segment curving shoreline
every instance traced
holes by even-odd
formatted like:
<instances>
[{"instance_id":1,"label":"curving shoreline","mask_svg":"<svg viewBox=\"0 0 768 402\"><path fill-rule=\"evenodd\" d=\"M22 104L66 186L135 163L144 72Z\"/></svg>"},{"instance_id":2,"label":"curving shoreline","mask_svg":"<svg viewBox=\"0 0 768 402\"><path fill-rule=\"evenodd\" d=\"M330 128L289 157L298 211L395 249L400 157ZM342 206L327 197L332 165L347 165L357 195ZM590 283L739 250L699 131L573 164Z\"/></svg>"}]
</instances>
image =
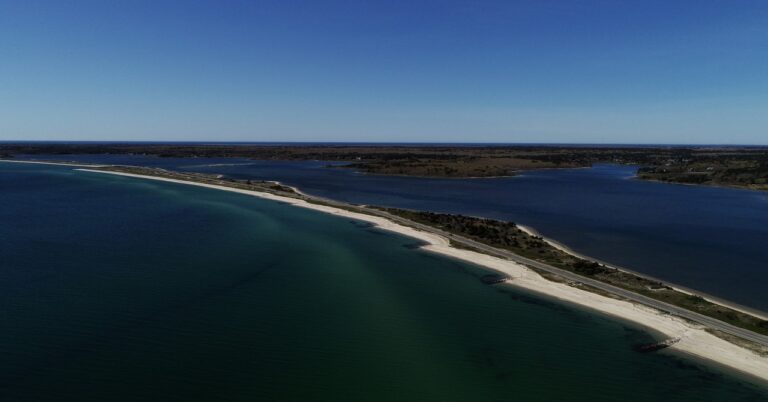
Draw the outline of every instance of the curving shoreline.
<instances>
[{"instance_id":1,"label":"curving shoreline","mask_svg":"<svg viewBox=\"0 0 768 402\"><path fill-rule=\"evenodd\" d=\"M533 228L524 225L516 224L517 227L528 235L540 237L545 242L555 248L567 254L583 259L597 262L607 267L612 268L645 278L661 282L677 291L687 294L701 297L708 301L764 320L768 320L768 313L731 302L705 293L672 283L668 281L657 278L603 261L587 255L580 253L561 243L543 236L542 234Z\"/></svg>"},{"instance_id":2,"label":"curving shoreline","mask_svg":"<svg viewBox=\"0 0 768 402\"><path fill-rule=\"evenodd\" d=\"M370 223L381 229L420 240L426 243L422 249L492 269L508 275L512 279L508 284L591 309L592 310L636 323L659 332L670 338L680 338L679 342L669 348L719 364L764 381L768 381L768 356L762 356L755 352L727 341L708 332L704 327L642 305L601 295L574 287L564 283L553 282L544 278L527 267L512 261L469 250L452 247L447 238L396 223L384 218L351 211L335 207L311 203L301 199L286 197L268 193L184 180L121 172L86 169L76 169L85 172L115 175L190 185L243 194L284 203L321 212Z\"/></svg>"},{"instance_id":3,"label":"curving shoreline","mask_svg":"<svg viewBox=\"0 0 768 402\"><path fill-rule=\"evenodd\" d=\"M185 180L123 172L87 169L101 166L79 164L24 161L10 161L0 159L0 162L48 164L76 167L80 171L105 174L109 174L204 187L248 195L370 223L378 228L421 240L427 244L422 249L501 272L512 278L509 285L524 289L642 325L671 338L680 338L679 342L669 348L740 372L768 383L768 355L762 355L712 334L702 326L644 305L605 296L562 283L551 281L519 263L466 249L453 247L448 239L438 234L421 231L412 227L402 225L385 218L325 205L315 204L302 199L287 197L269 193ZM302 194L300 190L292 187L297 193Z\"/></svg>"}]
</instances>

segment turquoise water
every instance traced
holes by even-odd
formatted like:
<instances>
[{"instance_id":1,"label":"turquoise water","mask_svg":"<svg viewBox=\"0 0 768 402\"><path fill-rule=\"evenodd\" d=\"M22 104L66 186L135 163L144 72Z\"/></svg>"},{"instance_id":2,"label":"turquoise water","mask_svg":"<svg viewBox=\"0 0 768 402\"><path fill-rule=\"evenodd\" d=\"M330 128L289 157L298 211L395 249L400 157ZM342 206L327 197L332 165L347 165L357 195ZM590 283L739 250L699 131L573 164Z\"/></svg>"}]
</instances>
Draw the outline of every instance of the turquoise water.
<instances>
[{"instance_id":1,"label":"turquoise water","mask_svg":"<svg viewBox=\"0 0 768 402\"><path fill-rule=\"evenodd\" d=\"M459 401L478 400L569 401L747 401L768 399L767 389L671 353L639 354L631 346L653 339L637 327L509 288L485 286L478 279L480 268L413 249L414 240L375 230L362 223L227 192L83 172L58 167L3 164L0 173L0 400L393 400Z\"/></svg>"}]
</instances>

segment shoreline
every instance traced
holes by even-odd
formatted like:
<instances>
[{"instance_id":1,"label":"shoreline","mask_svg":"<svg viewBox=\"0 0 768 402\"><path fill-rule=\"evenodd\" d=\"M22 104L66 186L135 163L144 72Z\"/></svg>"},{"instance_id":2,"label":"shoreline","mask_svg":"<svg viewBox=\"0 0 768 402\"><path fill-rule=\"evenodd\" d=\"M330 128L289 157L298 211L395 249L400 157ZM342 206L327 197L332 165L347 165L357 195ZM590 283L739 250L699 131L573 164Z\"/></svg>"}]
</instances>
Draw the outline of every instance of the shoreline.
<instances>
[{"instance_id":1,"label":"shoreline","mask_svg":"<svg viewBox=\"0 0 768 402\"><path fill-rule=\"evenodd\" d=\"M764 192L762 193L768 192L768 187L758 187L742 186L733 184L713 183L692 183L663 180L652 178L644 178L637 175L631 177L631 179L653 183L670 184L675 185L699 187L706 187L741 190L749 191Z\"/></svg>"},{"instance_id":2,"label":"shoreline","mask_svg":"<svg viewBox=\"0 0 768 402\"><path fill-rule=\"evenodd\" d=\"M420 240L426 243L421 249L500 272L512 278L507 284L579 306L623 320L627 320L658 332L669 338L681 338L670 349L695 356L768 383L768 357L764 356L711 334L702 326L643 305L608 297L561 283L549 281L532 270L516 262L469 250L452 247L448 239L436 234L423 232L411 227L401 225L384 218L325 205L314 204L302 199L293 198L262 192L183 180L129 173L86 169L76 169L85 172L107 174L196 186L248 195L372 224L377 228Z\"/></svg>"},{"instance_id":3,"label":"shoreline","mask_svg":"<svg viewBox=\"0 0 768 402\"><path fill-rule=\"evenodd\" d=\"M516 224L517 227L528 235L540 237L545 242L555 248L563 252L585 260L594 261L607 267L642 277L648 279L660 282L672 288L677 291L687 294L701 297L708 301L764 320L768 320L768 313L737 304L702 292L691 289L651 276L606 262L577 252L565 245L561 243L544 236L535 229L525 225Z\"/></svg>"},{"instance_id":4,"label":"shoreline","mask_svg":"<svg viewBox=\"0 0 768 402\"><path fill-rule=\"evenodd\" d=\"M550 281L532 270L516 262L465 249L453 247L447 238L437 234L424 232L414 228L396 223L386 218L330 206L311 203L302 199L282 196L269 193L185 180L121 172L87 169L108 166L102 165L31 161L16 161L0 158L0 162L47 164L78 167L78 171L107 174L196 186L243 194L369 223L377 228L420 240L426 244L421 249L490 269L505 274L511 278L506 285L530 291L540 295L585 308L595 312L640 325L653 332L672 338L681 339L668 349L698 360L702 360L764 384L768 383L768 354L761 354L714 335L703 326L638 303L606 296L562 283ZM298 188L290 187L299 194L303 194ZM554 246L568 248L555 242ZM520 227L525 230L530 228Z\"/></svg>"}]
</instances>

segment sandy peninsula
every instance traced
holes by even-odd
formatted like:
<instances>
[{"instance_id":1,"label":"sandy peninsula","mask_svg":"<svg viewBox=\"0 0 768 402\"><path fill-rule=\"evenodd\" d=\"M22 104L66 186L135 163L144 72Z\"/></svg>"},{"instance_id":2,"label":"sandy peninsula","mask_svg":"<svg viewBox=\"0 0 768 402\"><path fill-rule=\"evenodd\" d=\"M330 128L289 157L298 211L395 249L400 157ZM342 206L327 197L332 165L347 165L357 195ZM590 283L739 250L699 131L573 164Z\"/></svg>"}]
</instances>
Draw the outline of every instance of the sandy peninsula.
<instances>
[{"instance_id":1,"label":"sandy peninsula","mask_svg":"<svg viewBox=\"0 0 768 402\"><path fill-rule=\"evenodd\" d=\"M395 223L385 218L350 211L334 207L316 204L299 199L280 196L268 193L190 181L120 172L86 169L99 166L70 163L1 160L2 162L48 164L78 167L80 171L109 174L204 187L248 195L370 223L381 229L418 239L427 244L421 248L425 250L486 267L508 275L511 279L508 285L525 289L639 324L659 332L670 338L681 338L671 348L739 371L764 381L768 381L768 356L762 356L755 352L732 343L711 334L701 326L643 305L604 296L561 283L550 281L524 266L515 262L464 249L453 248L447 238ZM522 228L534 233L530 228Z\"/></svg>"},{"instance_id":2,"label":"sandy peninsula","mask_svg":"<svg viewBox=\"0 0 768 402\"><path fill-rule=\"evenodd\" d=\"M370 223L381 229L418 239L426 243L423 249L436 253L486 267L507 274L511 279L509 285L532 291L639 324L659 332L670 338L681 338L671 348L708 360L768 382L768 357L715 336L708 332L701 326L645 306L604 296L561 283L550 281L524 266L515 262L464 249L453 248L447 238L395 223L384 218L350 211L334 207L315 204L299 199L285 197L267 193L189 181L119 172L84 169L77 169L83 171L104 174L109 174L190 185L244 194Z\"/></svg>"}]
</instances>

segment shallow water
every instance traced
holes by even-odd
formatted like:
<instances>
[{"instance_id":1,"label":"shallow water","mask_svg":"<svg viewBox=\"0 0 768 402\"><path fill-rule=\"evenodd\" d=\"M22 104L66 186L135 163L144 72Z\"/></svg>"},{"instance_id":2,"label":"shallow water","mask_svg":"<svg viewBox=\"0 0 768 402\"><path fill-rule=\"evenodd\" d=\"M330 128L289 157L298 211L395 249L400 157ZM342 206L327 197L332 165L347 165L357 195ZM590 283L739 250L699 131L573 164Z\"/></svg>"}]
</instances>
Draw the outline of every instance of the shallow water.
<instances>
[{"instance_id":1,"label":"shallow water","mask_svg":"<svg viewBox=\"0 0 768 402\"><path fill-rule=\"evenodd\" d=\"M631 346L652 340L649 334L631 325L509 288L482 285L479 268L413 249L414 240L375 230L357 222L241 195L195 187L82 172L60 167L2 164L0 168L0 298L2 328L0 338L0 398L4 400L276 400L501 400L744 401L768 398L767 390L669 353L639 354Z\"/></svg>"}]
</instances>

